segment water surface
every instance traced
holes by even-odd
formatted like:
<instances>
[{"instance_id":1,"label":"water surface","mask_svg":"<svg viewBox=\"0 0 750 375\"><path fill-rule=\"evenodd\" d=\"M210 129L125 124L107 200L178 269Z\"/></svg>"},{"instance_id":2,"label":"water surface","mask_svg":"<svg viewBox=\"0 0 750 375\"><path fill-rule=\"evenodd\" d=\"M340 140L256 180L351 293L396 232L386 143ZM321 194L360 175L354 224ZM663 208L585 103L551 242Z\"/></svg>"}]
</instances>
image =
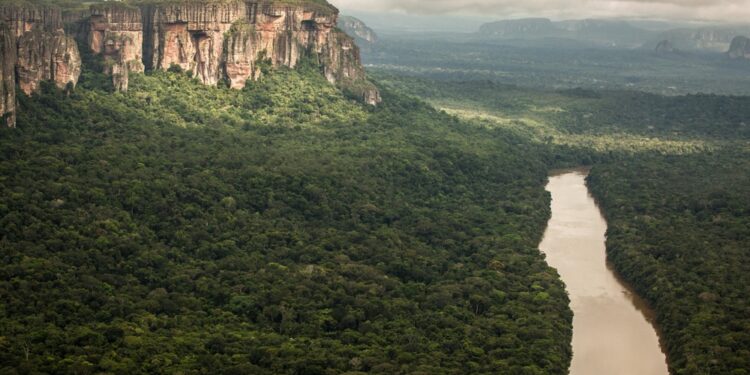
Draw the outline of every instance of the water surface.
<instances>
[{"instance_id":1,"label":"water surface","mask_svg":"<svg viewBox=\"0 0 750 375\"><path fill-rule=\"evenodd\" d=\"M556 173L550 177L547 189L552 195L552 216L540 247L550 265L558 270L570 296L573 313L573 356L570 375L668 375L665 356L659 344L657 333L651 322L652 314L645 304L620 281L606 263L605 243L606 223L585 184L586 169Z\"/></svg>"}]
</instances>

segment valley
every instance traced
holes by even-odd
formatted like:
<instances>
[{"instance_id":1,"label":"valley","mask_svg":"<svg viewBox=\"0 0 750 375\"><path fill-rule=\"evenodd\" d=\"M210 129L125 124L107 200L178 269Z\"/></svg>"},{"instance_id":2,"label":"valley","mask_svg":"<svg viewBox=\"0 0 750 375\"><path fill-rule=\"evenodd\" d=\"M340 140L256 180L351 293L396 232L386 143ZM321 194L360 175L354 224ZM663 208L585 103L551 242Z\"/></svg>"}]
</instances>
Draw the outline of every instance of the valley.
<instances>
[{"instance_id":1,"label":"valley","mask_svg":"<svg viewBox=\"0 0 750 375\"><path fill-rule=\"evenodd\" d=\"M368 26L368 13L347 17L325 0L159 0L92 3L73 0L16 0L0 6L0 261L0 374L380 374L615 374L613 366L624 374L747 374L750 367L750 163L750 72L740 28L642 22L538 21L539 36L524 22L477 23L475 32L410 30L409 15L376 18L402 26L384 30ZM450 25L450 15L419 17L446 21L446 30L470 27L472 18ZM627 38L643 49L607 45L614 38ZM715 39L722 51L698 47Z\"/></svg>"},{"instance_id":2,"label":"valley","mask_svg":"<svg viewBox=\"0 0 750 375\"><path fill-rule=\"evenodd\" d=\"M746 274L746 251L740 250L749 238L745 230L750 192L743 182L750 174L744 166L750 145L747 123L748 97L707 94L663 95L634 90L630 85L615 85L611 88L573 88L516 83L516 78L490 79L467 72L440 68L440 73L428 73L402 69L394 64L383 64L370 69L380 84L424 99L444 112L480 127L506 130L548 150L547 161L550 168L593 166L587 183L610 225L607 234L607 257L614 269L655 311L654 322L661 334L671 373L701 374L708 373L743 373L749 341L746 302L750 293L740 275ZM700 69L684 75L704 79ZM728 297L719 301L718 291L723 288ZM451 67L451 60L434 63ZM473 47L484 52L488 44ZM723 272L732 280L724 279Z\"/></svg>"}]
</instances>

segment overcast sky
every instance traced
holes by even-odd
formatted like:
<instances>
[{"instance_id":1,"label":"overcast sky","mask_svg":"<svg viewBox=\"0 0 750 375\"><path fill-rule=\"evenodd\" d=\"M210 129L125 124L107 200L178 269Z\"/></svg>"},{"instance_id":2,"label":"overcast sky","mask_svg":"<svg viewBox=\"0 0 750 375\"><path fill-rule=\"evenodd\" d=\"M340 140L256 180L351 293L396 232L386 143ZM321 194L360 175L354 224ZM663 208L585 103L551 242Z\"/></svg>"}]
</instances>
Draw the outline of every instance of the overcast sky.
<instances>
[{"instance_id":1,"label":"overcast sky","mask_svg":"<svg viewBox=\"0 0 750 375\"><path fill-rule=\"evenodd\" d=\"M492 16L498 18L514 18L532 16L547 17L555 19L577 19L597 17L643 18L648 19L717 21L732 22L750 22L750 0L328 0L341 9L361 11L372 11L401 12L413 14L454 14Z\"/></svg>"}]
</instances>

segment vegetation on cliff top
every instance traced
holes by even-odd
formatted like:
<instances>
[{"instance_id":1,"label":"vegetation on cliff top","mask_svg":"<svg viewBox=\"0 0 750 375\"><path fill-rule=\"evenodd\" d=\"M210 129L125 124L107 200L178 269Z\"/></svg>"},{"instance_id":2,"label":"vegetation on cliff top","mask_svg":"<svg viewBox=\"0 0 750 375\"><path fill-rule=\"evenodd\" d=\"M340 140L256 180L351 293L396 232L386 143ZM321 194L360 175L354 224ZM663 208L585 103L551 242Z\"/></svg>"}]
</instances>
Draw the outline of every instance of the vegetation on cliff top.
<instances>
[{"instance_id":1,"label":"vegetation on cliff top","mask_svg":"<svg viewBox=\"0 0 750 375\"><path fill-rule=\"evenodd\" d=\"M749 283L745 275L749 275L750 214L750 128L747 123L750 113L750 97L707 95L692 95L669 97L631 91L593 90L540 90L483 81L449 82L404 77L381 71L373 75L385 86L404 90L427 99L436 106L479 125L511 131L530 142L544 145L551 150L558 163L576 162L595 165L588 183L608 219L609 228L607 246L609 258L620 274L654 307L671 369L674 373L696 375L711 373L745 374L750 365L750 323L748 319Z\"/></svg>"}]
</instances>

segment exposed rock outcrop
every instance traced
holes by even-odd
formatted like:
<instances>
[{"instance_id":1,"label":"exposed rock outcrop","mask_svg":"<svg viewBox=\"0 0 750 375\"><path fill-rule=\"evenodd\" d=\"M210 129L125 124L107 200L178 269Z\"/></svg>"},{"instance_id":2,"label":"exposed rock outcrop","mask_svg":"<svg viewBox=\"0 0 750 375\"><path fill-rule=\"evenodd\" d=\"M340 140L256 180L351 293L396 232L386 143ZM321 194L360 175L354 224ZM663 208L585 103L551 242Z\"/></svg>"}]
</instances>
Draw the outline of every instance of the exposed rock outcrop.
<instances>
[{"instance_id":1,"label":"exposed rock outcrop","mask_svg":"<svg viewBox=\"0 0 750 375\"><path fill-rule=\"evenodd\" d=\"M6 126L15 126L15 90L16 84L25 94L30 95L38 89L43 81L51 81L61 88L77 84L81 71L81 60L77 45L74 39L66 35L63 29L63 23L60 9L54 7L36 6L0 6L0 21L6 25L0 29L0 39L2 39L2 64L1 68L2 104L1 111Z\"/></svg>"},{"instance_id":2,"label":"exposed rock outcrop","mask_svg":"<svg viewBox=\"0 0 750 375\"><path fill-rule=\"evenodd\" d=\"M104 62L104 72L112 77L113 85L117 91L128 91L129 77L130 72L144 73L143 54L143 25L140 8L118 4L92 5L89 20L89 26L87 38L87 44L93 54L102 55Z\"/></svg>"},{"instance_id":3,"label":"exposed rock outcrop","mask_svg":"<svg viewBox=\"0 0 750 375\"><path fill-rule=\"evenodd\" d=\"M350 36L354 38L358 45L363 46L369 46L377 43L378 37L376 33L362 21L357 18L349 16L341 16L338 20L337 24L340 29Z\"/></svg>"},{"instance_id":4,"label":"exposed rock outcrop","mask_svg":"<svg viewBox=\"0 0 750 375\"><path fill-rule=\"evenodd\" d=\"M377 88L367 80L361 63L359 50L352 38L337 29L338 10L329 4L319 1L249 0L177 0L161 2L138 2L136 7L125 2L109 2L92 5L88 10L74 9L63 14L57 7L37 6L0 6L0 21L5 23L0 39L2 43L0 72L3 118L8 125L14 125L15 102L14 97L16 84L26 95L35 92L43 81L51 81L61 88L76 84L81 72L81 57L74 36L94 54L103 57L104 73L111 75L115 90L126 91L129 83L129 73L150 70L166 70L175 66L190 72L203 83L213 86L225 80L232 88L242 89L248 79L259 79L262 73L260 67L264 62L276 67L296 67L304 57L316 60L327 80L367 103L375 105L381 101Z\"/></svg>"},{"instance_id":5,"label":"exposed rock outcrop","mask_svg":"<svg viewBox=\"0 0 750 375\"><path fill-rule=\"evenodd\" d=\"M149 68L165 70L178 65L183 71L190 71L202 82L209 85L216 85L221 78L224 43L224 36L230 29L234 23L245 18L248 13L246 2L180 2L155 6L149 6L142 9L143 13L146 43L144 49L148 50L145 62Z\"/></svg>"},{"instance_id":6,"label":"exposed rock outcrop","mask_svg":"<svg viewBox=\"0 0 750 375\"><path fill-rule=\"evenodd\" d=\"M201 1L182 0L162 3L153 2L136 7L121 3L109 3L92 7L86 37L92 53L105 57L105 72L113 75L113 83L118 90L127 90L129 72L148 70L166 70L176 67L191 74L206 85L214 85L225 80L233 89L242 89L248 79L257 80L261 75L260 64L266 62L275 67L283 66L295 68L304 57L318 59L326 79L359 96L367 103L376 103L380 101L378 90L367 81L360 61L359 52L351 38L335 30L339 10L327 4L316 2L257 1L251 0Z\"/></svg>"},{"instance_id":7,"label":"exposed rock outcrop","mask_svg":"<svg viewBox=\"0 0 750 375\"><path fill-rule=\"evenodd\" d=\"M0 117L2 121L1 125L11 127L15 126L16 109L15 78L16 46L15 35L6 24L0 22Z\"/></svg>"},{"instance_id":8,"label":"exposed rock outcrop","mask_svg":"<svg viewBox=\"0 0 750 375\"><path fill-rule=\"evenodd\" d=\"M742 36L736 36L732 41L728 53L729 57L733 59L750 59L750 38Z\"/></svg>"},{"instance_id":9,"label":"exposed rock outcrop","mask_svg":"<svg viewBox=\"0 0 750 375\"><path fill-rule=\"evenodd\" d=\"M49 32L52 32L63 29L62 14L60 9L55 7L37 6L32 5L24 6L9 5L7 6L0 5L0 20L3 20L10 28L17 38L25 33L36 29Z\"/></svg>"},{"instance_id":10,"label":"exposed rock outcrop","mask_svg":"<svg viewBox=\"0 0 750 375\"><path fill-rule=\"evenodd\" d=\"M76 86L81 72L81 60L75 40L67 36L60 30L50 33L39 29L35 29L21 35L18 39L18 52L16 65L17 83L20 88L25 94L29 95L38 90L42 81L52 81L60 88L64 88L69 85Z\"/></svg>"}]
</instances>

